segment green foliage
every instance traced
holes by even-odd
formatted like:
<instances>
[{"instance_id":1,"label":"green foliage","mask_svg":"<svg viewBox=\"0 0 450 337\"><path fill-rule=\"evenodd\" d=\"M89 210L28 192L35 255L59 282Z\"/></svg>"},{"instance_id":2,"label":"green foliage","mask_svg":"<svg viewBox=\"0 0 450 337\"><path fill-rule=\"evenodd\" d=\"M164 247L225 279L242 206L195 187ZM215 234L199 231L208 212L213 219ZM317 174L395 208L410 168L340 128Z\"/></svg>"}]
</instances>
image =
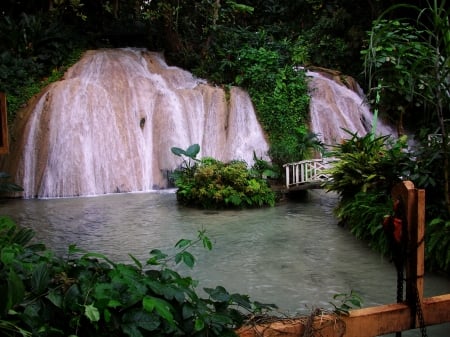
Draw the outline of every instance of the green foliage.
<instances>
[{"instance_id":1,"label":"green foliage","mask_svg":"<svg viewBox=\"0 0 450 337\"><path fill-rule=\"evenodd\" d=\"M8 218L0 217L0 334L8 336L128 336L132 337L153 336L235 336L234 329L244 322L245 312L259 313L274 307L251 301L246 295L228 293L222 286L204 289L209 297L201 298L196 292L197 282L190 277L184 277L169 266L181 263L193 268L196 259L187 250L198 242L208 249L212 248L211 242L201 230L195 240L182 239L176 243L176 250L172 256L157 250L152 250L146 263L142 263L132 256L133 264L115 263L102 254L85 252L74 246L69 246L69 253L66 259L57 258L42 245L29 245L33 232L28 229L20 229Z\"/></svg>"},{"instance_id":2,"label":"green foliage","mask_svg":"<svg viewBox=\"0 0 450 337\"><path fill-rule=\"evenodd\" d=\"M427 223L426 232L426 242L425 246L426 252L426 260L427 268L437 270L443 270L450 271L450 220L445 220L441 218L435 218Z\"/></svg>"},{"instance_id":3,"label":"green foliage","mask_svg":"<svg viewBox=\"0 0 450 337\"><path fill-rule=\"evenodd\" d=\"M339 315L349 315L349 310L357 308L361 308L363 301L360 295L355 292L351 290L350 294L342 293L333 295L333 300L337 301L337 303L331 302L330 303L334 308L334 312Z\"/></svg>"},{"instance_id":4,"label":"green foliage","mask_svg":"<svg viewBox=\"0 0 450 337\"><path fill-rule=\"evenodd\" d=\"M275 202L275 195L268 185L266 180L261 177L261 172L259 168L249 169L244 161L233 161L229 163L225 163L211 158L203 158L199 163L189 169L182 167L174 172L175 184L178 188L177 193L177 200L184 205L193 206L208 209L235 208L245 208L269 206L273 206ZM261 160L257 163L261 168Z\"/></svg>"},{"instance_id":5,"label":"green foliage","mask_svg":"<svg viewBox=\"0 0 450 337\"><path fill-rule=\"evenodd\" d=\"M0 59L0 91L7 92L8 104L8 110L11 121L19 108L30 98L40 92L43 87L61 77L66 68L61 65L69 63L73 64L74 60L80 53L73 41L80 43L71 30L56 17L40 13L31 15L23 13L18 17L10 17L4 15L0 17Z\"/></svg>"},{"instance_id":6,"label":"green foliage","mask_svg":"<svg viewBox=\"0 0 450 337\"><path fill-rule=\"evenodd\" d=\"M330 155L339 159L328 172L332 175L332 179L327 183L326 188L329 190L338 192L344 200L352 198L359 192L380 191L384 193L389 194L392 187L402 178L406 178L410 175L407 170L410 160L409 154L405 151L406 147L406 137L394 140L387 136L374 137L374 134L369 133L361 137L356 134L349 133L352 137L339 145L335 146L335 151Z\"/></svg>"},{"instance_id":7,"label":"green foliage","mask_svg":"<svg viewBox=\"0 0 450 337\"><path fill-rule=\"evenodd\" d=\"M250 174L263 179L267 179L267 178L276 180L277 179L281 176L281 174L278 167L276 167L272 164L267 161L257 157L255 151L253 154L254 165L251 168Z\"/></svg>"},{"instance_id":8,"label":"green foliage","mask_svg":"<svg viewBox=\"0 0 450 337\"><path fill-rule=\"evenodd\" d=\"M334 211L341 224L350 230L355 237L368 243L373 250L388 256L389 254L386 238L382 225L384 216L392 211L392 201L388 193L377 191L359 192L351 198L341 201Z\"/></svg>"},{"instance_id":9,"label":"green foliage","mask_svg":"<svg viewBox=\"0 0 450 337\"><path fill-rule=\"evenodd\" d=\"M448 137L448 119L450 115L449 77L450 71L450 36L449 9L445 1L426 1L420 7L404 3L395 4L386 10L373 24L373 29L369 32L368 47L363 53L366 71L370 87L374 84L384 89L380 101L381 109L388 113L403 128L403 120L414 127L423 127L424 123L431 129L439 130L444 140ZM442 164L444 173L443 180L443 193L440 197L445 201L446 212L450 214L450 162L448 142L444 141L440 143L443 159ZM385 19L387 15L391 16L404 8L416 16L413 18L403 17L397 20ZM442 168L435 167L436 172Z\"/></svg>"},{"instance_id":10,"label":"green foliage","mask_svg":"<svg viewBox=\"0 0 450 337\"><path fill-rule=\"evenodd\" d=\"M359 239L366 241L375 250L385 255L390 255L385 235L382 226L384 215L391 213L392 209L391 190L394 185L403 180L411 180L417 188L422 188L426 190L426 240L425 244L427 265L430 269L450 270L450 256L449 223L444 200L440 197L442 193L443 170L435 170L434 167L442 167L443 158L439 142L428 141L426 145L418 146L415 152L405 152L405 139L401 138L395 141L386 136L376 137L370 134L362 137L353 134L351 138L342 144L338 145L333 155L339 159L329 171L332 175L332 180L327 183L326 187L330 190L338 192L341 196L340 204L335 208L335 213L341 224L345 226Z\"/></svg>"},{"instance_id":11,"label":"green foliage","mask_svg":"<svg viewBox=\"0 0 450 337\"><path fill-rule=\"evenodd\" d=\"M183 163L177 171L173 175L176 181L182 176L189 178L193 178L193 174L195 173L196 162L200 162L196 157L200 151L200 147L198 144L194 144L190 146L185 150L177 147L171 147L171 152L175 155L183 158Z\"/></svg>"},{"instance_id":12,"label":"green foliage","mask_svg":"<svg viewBox=\"0 0 450 337\"><path fill-rule=\"evenodd\" d=\"M380 85L383 90L379 104L381 111L392 113L396 115L409 108L409 105L424 106L426 102L425 98L428 82L428 74L423 74L423 64L428 62L434 58L433 50L428 47L419 37L423 32L419 31L411 23L398 20L387 20L383 19L374 22L372 30L369 35L368 49L362 51L367 77L369 81L369 88L373 85Z\"/></svg>"},{"instance_id":13,"label":"green foliage","mask_svg":"<svg viewBox=\"0 0 450 337\"><path fill-rule=\"evenodd\" d=\"M238 57L240 73L236 78L236 83L247 88L255 105L259 119L263 127L268 133L271 146L269 153L273 162L281 167L285 163L304 159L306 153L303 149L310 139L306 138L302 128L307 125L309 104L309 98L307 82L304 71L296 69L294 64L290 61L290 52L286 41L273 49L262 47L257 48L250 46L245 46L240 49Z\"/></svg>"}]
</instances>

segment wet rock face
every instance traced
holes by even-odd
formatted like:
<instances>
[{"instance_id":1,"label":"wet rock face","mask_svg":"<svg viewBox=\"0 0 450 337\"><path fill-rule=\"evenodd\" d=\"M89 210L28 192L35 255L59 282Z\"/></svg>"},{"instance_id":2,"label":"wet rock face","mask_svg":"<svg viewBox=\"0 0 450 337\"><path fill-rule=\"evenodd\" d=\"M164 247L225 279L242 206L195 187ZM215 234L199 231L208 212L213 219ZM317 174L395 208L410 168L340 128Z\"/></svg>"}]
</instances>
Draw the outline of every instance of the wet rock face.
<instances>
[{"instance_id":1,"label":"wet rock face","mask_svg":"<svg viewBox=\"0 0 450 337\"><path fill-rule=\"evenodd\" d=\"M106 49L86 52L82 59L66 72L64 79L49 86L22 112L13 135L15 140L11 147L11 153L3 161L2 169L13 175L15 182L24 187L23 197L65 197L136 191L146 191L167 187L167 171L174 170L182 161L171 153L170 148L174 146L185 148L197 142L202 149L198 157L211 156L223 161L242 159L252 164L254 150L259 157L267 158L268 145L257 119L249 95L239 88L232 88L228 100L223 89L208 85L180 68L168 66L160 54L134 49Z\"/></svg>"}]
</instances>

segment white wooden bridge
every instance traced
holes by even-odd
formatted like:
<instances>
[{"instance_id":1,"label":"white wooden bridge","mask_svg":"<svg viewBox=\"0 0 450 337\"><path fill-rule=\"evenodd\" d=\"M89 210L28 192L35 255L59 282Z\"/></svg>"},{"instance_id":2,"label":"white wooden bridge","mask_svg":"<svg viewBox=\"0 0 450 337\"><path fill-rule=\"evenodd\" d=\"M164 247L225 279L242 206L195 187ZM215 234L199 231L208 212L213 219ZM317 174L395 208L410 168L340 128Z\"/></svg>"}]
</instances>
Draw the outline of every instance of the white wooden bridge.
<instances>
[{"instance_id":1,"label":"white wooden bridge","mask_svg":"<svg viewBox=\"0 0 450 337\"><path fill-rule=\"evenodd\" d=\"M331 167L332 163L338 159L332 158L323 158L317 159L305 160L293 163L289 163L282 166L285 168L286 183L285 187L289 190L298 190L309 189L322 188L323 184L331 178L331 175L324 171Z\"/></svg>"}]
</instances>

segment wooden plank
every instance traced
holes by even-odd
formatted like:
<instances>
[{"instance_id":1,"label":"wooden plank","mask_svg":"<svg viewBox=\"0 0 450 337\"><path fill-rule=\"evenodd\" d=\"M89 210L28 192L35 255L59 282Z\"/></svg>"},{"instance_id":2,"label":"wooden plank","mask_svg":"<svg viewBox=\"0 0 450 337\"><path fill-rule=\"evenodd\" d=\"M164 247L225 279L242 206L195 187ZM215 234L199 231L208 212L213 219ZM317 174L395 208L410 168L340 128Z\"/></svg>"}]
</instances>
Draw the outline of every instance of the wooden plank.
<instances>
[{"instance_id":1,"label":"wooden plank","mask_svg":"<svg viewBox=\"0 0 450 337\"><path fill-rule=\"evenodd\" d=\"M384 305L354 310L350 310L350 316L319 315L314 318L311 330L317 333L311 336L331 337L372 337L392 333L399 331L404 331L415 328L411 318L411 311L409 306L404 303L395 303ZM309 317L305 317L290 319L280 319L273 322L253 325L249 324L237 330L237 334L241 337L291 337L302 336L308 326ZM450 322L450 294L447 294L424 299L423 306L424 319L427 326Z\"/></svg>"},{"instance_id":2,"label":"wooden plank","mask_svg":"<svg viewBox=\"0 0 450 337\"><path fill-rule=\"evenodd\" d=\"M446 294L442 295L428 298L424 298L423 303L423 308L424 318L426 325L430 325L441 324L446 322L450 322L450 294Z\"/></svg>"},{"instance_id":3,"label":"wooden plank","mask_svg":"<svg viewBox=\"0 0 450 337\"><path fill-rule=\"evenodd\" d=\"M424 297L423 291L424 287L425 260L424 255L425 257L425 190L419 189L417 192L417 205L418 203L417 212L417 229L416 236L417 248L416 252L417 256L416 267L416 283L418 291L419 298L421 303L423 303Z\"/></svg>"},{"instance_id":4,"label":"wooden plank","mask_svg":"<svg viewBox=\"0 0 450 337\"><path fill-rule=\"evenodd\" d=\"M7 116L7 104L6 97L5 93L1 92L0 93L0 155L3 154L7 154L9 151L9 139L8 135Z\"/></svg>"}]
</instances>

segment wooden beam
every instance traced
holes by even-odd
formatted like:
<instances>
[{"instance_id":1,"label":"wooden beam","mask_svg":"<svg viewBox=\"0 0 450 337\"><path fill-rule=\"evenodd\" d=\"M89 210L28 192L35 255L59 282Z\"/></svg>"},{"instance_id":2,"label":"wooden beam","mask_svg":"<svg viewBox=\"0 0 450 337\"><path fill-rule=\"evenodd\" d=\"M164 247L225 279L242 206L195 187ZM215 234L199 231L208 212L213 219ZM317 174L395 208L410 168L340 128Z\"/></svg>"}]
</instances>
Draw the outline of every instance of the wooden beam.
<instances>
[{"instance_id":1,"label":"wooden beam","mask_svg":"<svg viewBox=\"0 0 450 337\"><path fill-rule=\"evenodd\" d=\"M402 331L410 330L415 323L412 322L411 309L406 303L395 303L384 305L354 310L350 310L350 316L324 315L315 316L312 322L308 316L291 319L280 319L273 322L258 324L248 324L237 330L237 334L241 337L294 337L303 336L308 326L312 323L311 330L312 334L307 336L338 337L372 337ZM447 294L424 299L422 306L426 326L450 322L450 294Z\"/></svg>"},{"instance_id":2,"label":"wooden beam","mask_svg":"<svg viewBox=\"0 0 450 337\"><path fill-rule=\"evenodd\" d=\"M8 134L7 117L7 104L6 97L5 93L1 92L0 93L0 155L3 154L7 154L9 151L9 138Z\"/></svg>"}]
</instances>

